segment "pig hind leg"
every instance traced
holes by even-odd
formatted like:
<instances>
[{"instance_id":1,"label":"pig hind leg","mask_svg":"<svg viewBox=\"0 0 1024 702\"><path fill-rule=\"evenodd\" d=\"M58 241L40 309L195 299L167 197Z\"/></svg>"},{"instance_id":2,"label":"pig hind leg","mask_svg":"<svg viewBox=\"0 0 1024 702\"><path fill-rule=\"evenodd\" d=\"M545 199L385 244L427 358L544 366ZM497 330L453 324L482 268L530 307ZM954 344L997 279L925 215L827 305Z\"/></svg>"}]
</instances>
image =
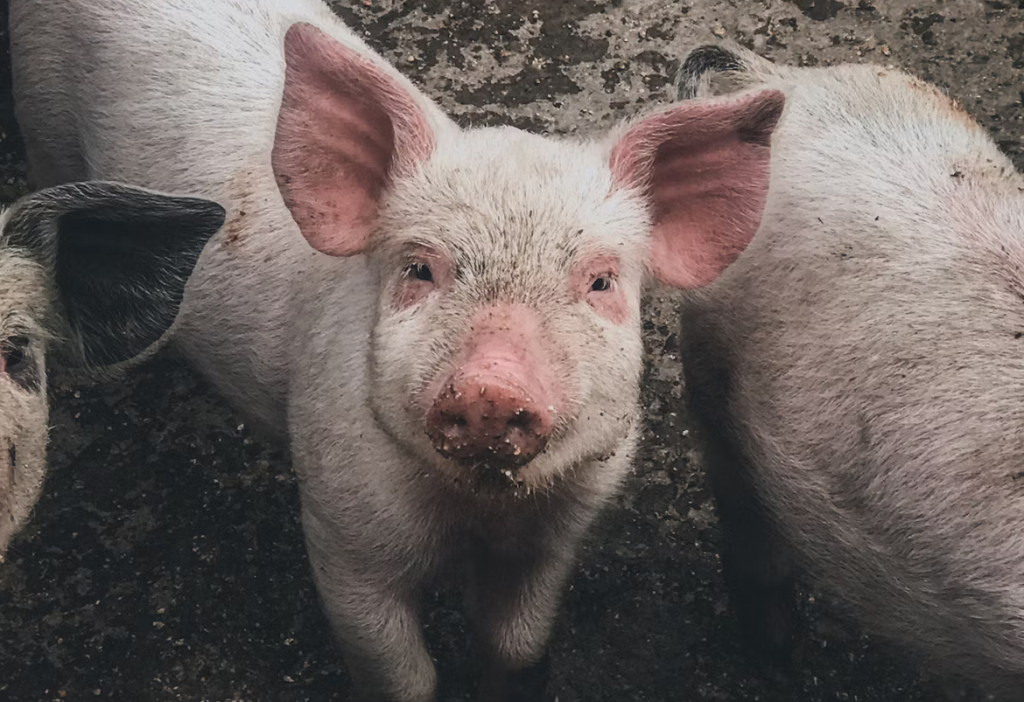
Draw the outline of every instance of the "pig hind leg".
<instances>
[{"instance_id":1,"label":"pig hind leg","mask_svg":"<svg viewBox=\"0 0 1024 702\"><path fill-rule=\"evenodd\" d=\"M795 568L786 542L779 533L758 494L744 461L722 436L711 436L705 445L705 458L724 538L721 556L724 577L738 618L745 643L760 662L778 668L786 668L792 655L798 620L795 604Z\"/></svg>"}]
</instances>

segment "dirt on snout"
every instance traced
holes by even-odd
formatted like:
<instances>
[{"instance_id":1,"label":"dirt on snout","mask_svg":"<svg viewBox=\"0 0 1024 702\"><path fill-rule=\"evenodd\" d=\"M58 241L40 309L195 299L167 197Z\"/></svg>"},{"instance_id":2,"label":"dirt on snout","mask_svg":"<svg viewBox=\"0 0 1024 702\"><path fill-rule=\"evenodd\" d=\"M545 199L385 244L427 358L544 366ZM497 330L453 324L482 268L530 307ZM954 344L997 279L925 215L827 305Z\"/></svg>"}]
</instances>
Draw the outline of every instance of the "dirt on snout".
<instances>
[{"instance_id":1,"label":"dirt on snout","mask_svg":"<svg viewBox=\"0 0 1024 702\"><path fill-rule=\"evenodd\" d=\"M164 353L119 383L77 389L55 376L50 477L34 517L0 568L0 699L14 702L109 700L312 701L350 699L349 682L319 606L304 552L295 482L285 453L255 436L185 364ZM847 61L902 67L946 89L1021 164L1024 3L997 0L605 0L347 0L332 7L465 125L511 124L554 134L589 133L668 98L680 52L706 41L729 37L783 62L807 66ZM645 302L646 371L644 395L647 417L643 448L625 493L611 505L581 554L553 640L551 698L561 702L790 701L931 702L942 695L893 650L860 634L815 593L803 593L801 604L807 631L792 674L778 679L761 674L741 653L716 554L720 536L699 453L689 435L677 349L675 297L656 289ZM424 621L443 680L443 700L472 700L473 670L458 595L444 591L426 596ZM26 190L24 159L13 116L7 63L0 77L0 201L9 202Z\"/></svg>"}]
</instances>

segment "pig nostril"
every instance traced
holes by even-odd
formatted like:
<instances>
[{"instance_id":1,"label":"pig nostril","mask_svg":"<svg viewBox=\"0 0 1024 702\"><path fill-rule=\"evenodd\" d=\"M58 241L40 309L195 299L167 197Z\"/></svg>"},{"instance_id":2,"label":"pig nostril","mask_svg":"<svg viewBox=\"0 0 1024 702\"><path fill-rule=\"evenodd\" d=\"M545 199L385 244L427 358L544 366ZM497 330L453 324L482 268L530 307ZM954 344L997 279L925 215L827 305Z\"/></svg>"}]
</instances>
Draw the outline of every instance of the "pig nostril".
<instances>
[{"instance_id":1,"label":"pig nostril","mask_svg":"<svg viewBox=\"0 0 1024 702\"><path fill-rule=\"evenodd\" d=\"M530 431L534 427L535 421L535 417L530 413L524 410L518 410L508 421L507 426L510 431L517 429L524 432Z\"/></svg>"},{"instance_id":2,"label":"pig nostril","mask_svg":"<svg viewBox=\"0 0 1024 702\"><path fill-rule=\"evenodd\" d=\"M460 440L464 437L467 431L468 423L467 419L462 414L450 413L443 413L440 418L440 422L439 427L444 436L449 440L453 441Z\"/></svg>"}]
</instances>

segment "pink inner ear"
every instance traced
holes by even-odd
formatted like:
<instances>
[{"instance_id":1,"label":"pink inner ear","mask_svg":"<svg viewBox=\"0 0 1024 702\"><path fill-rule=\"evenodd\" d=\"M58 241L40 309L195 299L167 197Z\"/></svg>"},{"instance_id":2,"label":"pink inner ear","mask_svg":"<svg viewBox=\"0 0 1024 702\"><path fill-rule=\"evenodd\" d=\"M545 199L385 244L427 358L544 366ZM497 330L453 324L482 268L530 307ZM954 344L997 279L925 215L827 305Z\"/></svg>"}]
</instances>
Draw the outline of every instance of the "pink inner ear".
<instances>
[{"instance_id":1,"label":"pink inner ear","mask_svg":"<svg viewBox=\"0 0 1024 702\"><path fill-rule=\"evenodd\" d=\"M381 68L310 24L301 23L291 26L285 35L286 79L272 155L273 170L285 202L309 244L325 254L345 256L364 252L376 219L380 200L391 178L428 157L433 148L433 134L413 96Z\"/></svg>"},{"instance_id":2,"label":"pink inner ear","mask_svg":"<svg viewBox=\"0 0 1024 702\"><path fill-rule=\"evenodd\" d=\"M676 287L695 288L711 282L744 251L760 225L768 190L770 165L770 137L785 105L782 92L766 91L737 100L694 100L644 120L627 132L612 151L611 167L619 185L644 188L650 199L654 220L651 269L662 282Z\"/></svg>"}]
</instances>

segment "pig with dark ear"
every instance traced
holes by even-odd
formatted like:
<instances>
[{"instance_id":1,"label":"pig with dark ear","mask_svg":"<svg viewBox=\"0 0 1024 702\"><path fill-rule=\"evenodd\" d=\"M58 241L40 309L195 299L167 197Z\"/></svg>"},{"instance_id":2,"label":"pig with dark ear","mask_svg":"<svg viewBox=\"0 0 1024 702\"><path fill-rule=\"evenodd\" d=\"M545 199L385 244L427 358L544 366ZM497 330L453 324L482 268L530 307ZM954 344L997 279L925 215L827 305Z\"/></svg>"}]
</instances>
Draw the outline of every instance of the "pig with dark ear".
<instances>
[{"instance_id":1,"label":"pig with dark ear","mask_svg":"<svg viewBox=\"0 0 1024 702\"><path fill-rule=\"evenodd\" d=\"M552 140L510 128L462 129L316 0L206 0L197 4L158 0L15 0L10 8L16 95L34 177L55 180L87 174L197 193L226 203L228 223L205 251L188 289L176 340L191 360L249 417L287 437L301 492L303 527L319 593L362 699L429 702L436 699L435 671L420 625L418 594L437 576L463 576L469 616L482 658L481 701L533 700L543 695L548 637L578 540L627 472L639 428L638 386L642 368L640 293L647 269L668 285L691 288L708 282L741 253L760 219L768 182L769 138L783 103L778 92L681 104L632 122L602 140ZM86 72L75 70L82 51L98 57Z\"/></svg>"},{"instance_id":2,"label":"pig with dark ear","mask_svg":"<svg viewBox=\"0 0 1024 702\"><path fill-rule=\"evenodd\" d=\"M708 467L726 537L722 563L744 628L764 653L783 655L791 639L793 578L800 571L834 595L865 628L896 643L933 670L974 680L1009 699L1020 699L1024 684L1024 344L1024 181L982 128L936 88L899 71L864 65L808 69L777 67L744 50L721 46L696 49L683 62L678 81L681 97L703 96L718 83L743 95L767 89L785 92L787 106L773 137L771 187L761 227L744 254L712 284L688 297L682 317L683 359L690 407L702 426Z\"/></svg>"},{"instance_id":3,"label":"pig with dark ear","mask_svg":"<svg viewBox=\"0 0 1024 702\"><path fill-rule=\"evenodd\" d=\"M92 182L56 186L23 198L0 215L0 473L0 562L12 537L28 517L45 479L48 420L45 367L52 356L71 364L93 366L119 363L154 347L175 319L187 279L206 241L225 221L221 206L205 200L169 196L116 183Z\"/></svg>"}]
</instances>

